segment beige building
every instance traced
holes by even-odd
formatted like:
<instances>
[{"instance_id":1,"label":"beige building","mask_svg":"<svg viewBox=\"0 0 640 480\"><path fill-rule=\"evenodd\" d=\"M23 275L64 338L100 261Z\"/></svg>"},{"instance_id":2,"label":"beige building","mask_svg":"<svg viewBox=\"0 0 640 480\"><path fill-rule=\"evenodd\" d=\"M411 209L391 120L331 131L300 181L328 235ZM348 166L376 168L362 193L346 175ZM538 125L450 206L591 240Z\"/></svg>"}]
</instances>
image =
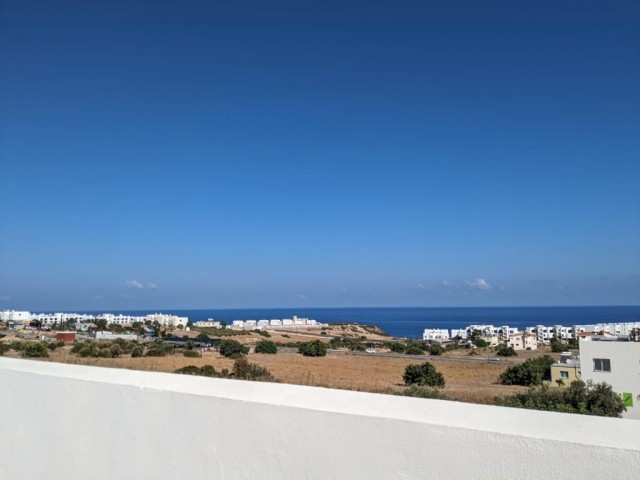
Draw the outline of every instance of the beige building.
<instances>
[{"instance_id":1,"label":"beige building","mask_svg":"<svg viewBox=\"0 0 640 480\"><path fill-rule=\"evenodd\" d=\"M579 357L572 357L570 352L563 352L559 361L551 366L551 386L555 387L564 385L567 386L574 381L581 380L581 369Z\"/></svg>"},{"instance_id":2,"label":"beige building","mask_svg":"<svg viewBox=\"0 0 640 480\"><path fill-rule=\"evenodd\" d=\"M507 346L511 347L515 350L538 350L538 344L537 335L523 332L518 332L510 335L507 342Z\"/></svg>"}]
</instances>

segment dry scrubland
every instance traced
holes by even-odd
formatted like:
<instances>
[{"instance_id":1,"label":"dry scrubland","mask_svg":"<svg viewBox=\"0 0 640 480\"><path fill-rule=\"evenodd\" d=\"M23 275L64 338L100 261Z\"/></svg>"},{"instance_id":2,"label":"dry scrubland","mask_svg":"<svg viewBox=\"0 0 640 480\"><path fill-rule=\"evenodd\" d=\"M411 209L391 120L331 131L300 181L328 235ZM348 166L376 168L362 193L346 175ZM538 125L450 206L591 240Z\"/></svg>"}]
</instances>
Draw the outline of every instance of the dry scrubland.
<instances>
[{"instance_id":1,"label":"dry scrubland","mask_svg":"<svg viewBox=\"0 0 640 480\"><path fill-rule=\"evenodd\" d=\"M248 354L249 361L268 368L279 381L287 383L382 393L391 393L402 390L402 375L406 365L430 361L443 373L447 383L444 391L452 398L462 401L478 403L491 403L495 395L505 395L523 390L523 387L505 386L497 384L498 375L505 369L506 365L482 362L474 363L424 356L417 356L411 359L358 355L329 355L325 357L305 357L296 353L279 353L275 355ZM118 358L82 358L69 354L68 347L52 352L49 360L67 363L142 370L172 372L187 365L212 365L217 371L225 368L232 370L233 360L227 359L214 352L204 352L201 358L187 358L179 354L164 357Z\"/></svg>"},{"instance_id":2,"label":"dry scrubland","mask_svg":"<svg viewBox=\"0 0 640 480\"><path fill-rule=\"evenodd\" d=\"M485 358L492 353L488 350L480 350L478 356L469 357L466 350L449 351L442 357L425 355L401 358L370 355L330 354L325 357L307 357L291 352L280 352L275 355L249 353L248 360L267 368L279 382L380 393L393 393L403 390L402 375L407 365L429 361L444 374L446 381L445 391L452 399L477 403L491 403L496 395L507 395L524 390L524 387L498 385L498 375L510 364L545 354L558 358L546 348L542 350L518 352L518 357L490 364ZM178 354L161 357L81 358L69 353L71 346L51 351L49 360L67 363L153 371L171 372L188 365L204 366L211 365L218 371L224 368L231 370L234 361L223 357L216 352L203 352L200 358L188 358ZM346 335L357 337L365 335L372 340L381 339L390 340L390 337L366 330L361 326L334 326L321 336L320 330L302 333L284 332L272 332L271 340L284 343L317 339L328 339L333 336ZM245 344L253 344L264 337L255 333L231 337ZM12 351L4 354L8 356L18 356ZM189 332L189 336L196 336L198 332ZM10 341L15 338L7 337L2 341ZM468 362L474 357L476 362Z\"/></svg>"}]
</instances>

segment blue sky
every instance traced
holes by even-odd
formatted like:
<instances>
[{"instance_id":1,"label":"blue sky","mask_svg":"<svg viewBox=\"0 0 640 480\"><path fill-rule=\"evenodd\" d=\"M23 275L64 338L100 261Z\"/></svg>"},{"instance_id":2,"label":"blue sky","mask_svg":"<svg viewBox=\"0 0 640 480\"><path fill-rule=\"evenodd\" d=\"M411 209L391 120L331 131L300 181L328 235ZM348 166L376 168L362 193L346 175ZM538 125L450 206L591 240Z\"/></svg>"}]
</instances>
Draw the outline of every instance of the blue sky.
<instances>
[{"instance_id":1,"label":"blue sky","mask_svg":"<svg viewBox=\"0 0 640 480\"><path fill-rule=\"evenodd\" d=\"M0 308L91 309L346 306L602 305L640 303L640 33L640 3L632 1L593 2L423 1L311 2L119 1L5 0L2 18L2 133L0 153Z\"/></svg>"}]
</instances>

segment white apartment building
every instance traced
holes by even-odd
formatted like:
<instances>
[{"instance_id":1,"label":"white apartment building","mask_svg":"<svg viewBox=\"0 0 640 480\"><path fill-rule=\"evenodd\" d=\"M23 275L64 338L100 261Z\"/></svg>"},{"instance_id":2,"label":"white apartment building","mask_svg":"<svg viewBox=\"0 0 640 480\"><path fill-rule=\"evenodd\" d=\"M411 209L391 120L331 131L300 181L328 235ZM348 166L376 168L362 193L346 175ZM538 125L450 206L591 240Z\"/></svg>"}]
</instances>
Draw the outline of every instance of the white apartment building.
<instances>
[{"instance_id":1,"label":"white apartment building","mask_svg":"<svg viewBox=\"0 0 640 480\"><path fill-rule=\"evenodd\" d=\"M622 416L626 418L640 419L640 342L634 342L619 338L595 337L588 341L580 341L579 345L580 349L581 374L584 381L592 381L596 383L605 382L612 386L613 390L621 395L627 407L627 411Z\"/></svg>"},{"instance_id":2,"label":"white apartment building","mask_svg":"<svg viewBox=\"0 0 640 480\"><path fill-rule=\"evenodd\" d=\"M0 312L0 321L12 321L18 323L28 323L30 320L30 312L26 311L5 310Z\"/></svg>"},{"instance_id":3,"label":"white apartment building","mask_svg":"<svg viewBox=\"0 0 640 480\"><path fill-rule=\"evenodd\" d=\"M431 341L442 342L450 338L448 329L425 329L423 333L423 341Z\"/></svg>"},{"instance_id":4,"label":"white apartment building","mask_svg":"<svg viewBox=\"0 0 640 480\"><path fill-rule=\"evenodd\" d=\"M189 320L188 317L182 317L173 315L157 313L155 314L150 314L143 318L143 322L146 320L151 321L152 323L157 321L162 327L171 327L175 328L179 326L186 327Z\"/></svg>"}]
</instances>

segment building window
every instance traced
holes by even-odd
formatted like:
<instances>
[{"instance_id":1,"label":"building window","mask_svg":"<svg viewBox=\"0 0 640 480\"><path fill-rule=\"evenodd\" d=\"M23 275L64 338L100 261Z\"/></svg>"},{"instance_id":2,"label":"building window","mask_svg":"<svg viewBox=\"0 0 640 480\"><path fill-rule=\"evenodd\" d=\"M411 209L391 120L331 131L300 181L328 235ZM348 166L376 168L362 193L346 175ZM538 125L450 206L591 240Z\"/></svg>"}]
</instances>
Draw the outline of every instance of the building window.
<instances>
[{"instance_id":1,"label":"building window","mask_svg":"<svg viewBox=\"0 0 640 480\"><path fill-rule=\"evenodd\" d=\"M594 364L594 371L609 372L611 371L611 366L610 359L595 359L593 360Z\"/></svg>"},{"instance_id":2,"label":"building window","mask_svg":"<svg viewBox=\"0 0 640 480\"><path fill-rule=\"evenodd\" d=\"M560 371L561 378L566 379L570 378L569 377L569 372L567 371Z\"/></svg>"}]
</instances>

